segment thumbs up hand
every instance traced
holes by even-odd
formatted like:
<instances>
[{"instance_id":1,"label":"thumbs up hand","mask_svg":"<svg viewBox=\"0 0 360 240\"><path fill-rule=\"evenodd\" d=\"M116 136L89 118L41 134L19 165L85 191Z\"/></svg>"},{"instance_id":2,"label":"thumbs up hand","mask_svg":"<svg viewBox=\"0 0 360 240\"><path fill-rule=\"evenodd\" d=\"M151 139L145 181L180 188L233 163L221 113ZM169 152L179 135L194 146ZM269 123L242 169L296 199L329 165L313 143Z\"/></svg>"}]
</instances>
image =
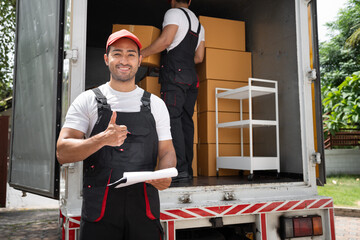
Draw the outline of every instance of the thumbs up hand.
<instances>
[{"instance_id":1,"label":"thumbs up hand","mask_svg":"<svg viewBox=\"0 0 360 240\"><path fill-rule=\"evenodd\" d=\"M127 127L124 125L117 125L116 122L117 113L114 111L113 111L109 124L107 128L104 132L105 136L105 143L103 144L110 146L121 146L124 142L127 137L127 132L128 134Z\"/></svg>"}]
</instances>

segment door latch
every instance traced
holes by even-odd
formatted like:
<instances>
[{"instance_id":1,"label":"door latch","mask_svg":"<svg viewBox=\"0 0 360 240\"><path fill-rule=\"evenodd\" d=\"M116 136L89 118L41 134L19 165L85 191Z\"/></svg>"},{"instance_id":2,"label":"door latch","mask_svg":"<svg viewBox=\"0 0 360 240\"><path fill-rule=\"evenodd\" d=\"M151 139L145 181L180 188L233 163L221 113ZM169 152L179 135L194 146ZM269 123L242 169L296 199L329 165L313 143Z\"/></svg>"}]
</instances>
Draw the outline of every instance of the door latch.
<instances>
[{"instance_id":1,"label":"door latch","mask_svg":"<svg viewBox=\"0 0 360 240\"><path fill-rule=\"evenodd\" d=\"M77 49L73 49L71 50L66 50L65 53L64 59L69 59L73 61L74 62L76 62L78 59L78 51Z\"/></svg>"},{"instance_id":2,"label":"door latch","mask_svg":"<svg viewBox=\"0 0 360 240\"><path fill-rule=\"evenodd\" d=\"M315 69L311 69L313 70L310 70L306 72L306 76L309 82L311 83L317 79L317 73Z\"/></svg>"},{"instance_id":3,"label":"door latch","mask_svg":"<svg viewBox=\"0 0 360 240\"><path fill-rule=\"evenodd\" d=\"M310 158L313 164L321 164L321 154L318 152L316 152L312 154Z\"/></svg>"}]
</instances>

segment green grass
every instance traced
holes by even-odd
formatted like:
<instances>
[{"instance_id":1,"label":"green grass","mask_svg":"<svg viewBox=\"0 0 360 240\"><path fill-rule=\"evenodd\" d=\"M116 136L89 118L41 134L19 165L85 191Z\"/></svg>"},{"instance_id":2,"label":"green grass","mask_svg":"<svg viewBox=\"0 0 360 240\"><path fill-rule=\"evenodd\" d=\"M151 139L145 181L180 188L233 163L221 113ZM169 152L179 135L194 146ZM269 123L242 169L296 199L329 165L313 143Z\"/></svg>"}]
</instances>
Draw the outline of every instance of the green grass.
<instances>
[{"instance_id":1,"label":"green grass","mask_svg":"<svg viewBox=\"0 0 360 240\"><path fill-rule=\"evenodd\" d=\"M318 186L318 191L319 195L332 197L334 201L334 205L336 206L349 207L353 207L360 208L360 175L339 175L335 176L331 176L327 177L325 186L322 187Z\"/></svg>"}]
</instances>

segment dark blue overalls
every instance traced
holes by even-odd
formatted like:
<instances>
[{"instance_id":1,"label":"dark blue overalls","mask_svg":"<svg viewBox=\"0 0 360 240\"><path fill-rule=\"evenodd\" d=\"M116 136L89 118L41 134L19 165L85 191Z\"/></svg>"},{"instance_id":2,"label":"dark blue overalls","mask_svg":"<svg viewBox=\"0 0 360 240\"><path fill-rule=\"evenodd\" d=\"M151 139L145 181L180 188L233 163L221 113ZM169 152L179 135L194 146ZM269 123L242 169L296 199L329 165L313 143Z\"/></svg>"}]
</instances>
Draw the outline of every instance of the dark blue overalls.
<instances>
[{"instance_id":1,"label":"dark blue overalls","mask_svg":"<svg viewBox=\"0 0 360 240\"><path fill-rule=\"evenodd\" d=\"M198 93L198 79L195 67L194 58L199 35L201 27L200 22L196 33L192 31L190 18L187 12L183 9L179 8L187 17L189 24L189 28L185 37L178 46L168 52L165 50L162 54L159 81L161 85L161 96L166 104L169 111L172 137L177 159L177 167L180 177L186 178L187 174L193 175L192 165L193 153L194 124L192 119L194 111L194 108Z\"/></svg>"},{"instance_id":2,"label":"dark blue overalls","mask_svg":"<svg viewBox=\"0 0 360 240\"><path fill-rule=\"evenodd\" d=\"M159 219L160 215L160 208L158 190L150 184L141 183L121 188L107 187L108 183L113 182L121 178L124 172L131 171L152 171L156 168L158 147L158 139L155 121L150 109L150 93L145 91L141 100L142 104L140 112L117 112L116 124L121 125L126 125L130 133L123 144L118 147L105 146L84 161L83 172L83 201L81 218L80 239L131 239L135 240L142 239L161 239L161 235L162 231ZM91 136L95 135L106 130L108 126L112 113L111 107L107 103L107 99L98 88L94 89L98 106L98 119L92 131Z\"/></svg>"}]
</instances>

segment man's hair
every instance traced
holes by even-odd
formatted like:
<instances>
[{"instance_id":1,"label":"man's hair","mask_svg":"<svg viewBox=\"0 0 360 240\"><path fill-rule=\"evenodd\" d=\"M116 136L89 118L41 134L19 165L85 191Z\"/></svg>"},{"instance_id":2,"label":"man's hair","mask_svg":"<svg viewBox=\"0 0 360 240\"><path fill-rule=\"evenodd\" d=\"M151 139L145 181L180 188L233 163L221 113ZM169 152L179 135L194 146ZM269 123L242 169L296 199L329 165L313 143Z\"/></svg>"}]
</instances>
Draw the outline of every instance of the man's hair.
<instances>
[{"instance_id":1,"label":"man's hair","mask_svg":"<svg viewBox=\"0 0 360 240\"><path fill-rule=\"evenodd\" d=\"M176 0L176 2L180 3L184 3L189 4L190 0Z\"/></svg>"}]
</instances>

